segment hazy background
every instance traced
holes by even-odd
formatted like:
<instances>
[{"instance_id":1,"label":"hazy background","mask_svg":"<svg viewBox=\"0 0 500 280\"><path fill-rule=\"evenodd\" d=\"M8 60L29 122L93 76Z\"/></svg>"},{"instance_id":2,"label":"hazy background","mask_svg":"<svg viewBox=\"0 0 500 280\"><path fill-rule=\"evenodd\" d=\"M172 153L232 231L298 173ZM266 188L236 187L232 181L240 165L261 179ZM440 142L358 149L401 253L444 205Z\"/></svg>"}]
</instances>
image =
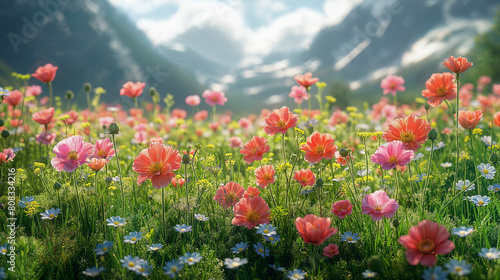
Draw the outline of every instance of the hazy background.
<instances>
[{"instance_id":1,"label":"hazy background","mask_svg":"<svg viewBox=\"0 0 500 280\"><path fill-rule=\"evenodd\" d=\"M294 76L309 71L329 84L328 93L337 97L340 107L349 104L359 105L363 101L376 101L382 94L379 81L388 74L403 75L408 91L400 96L399 100L413 100L421 91L432 73L446 71L441 63L446 56L472 55L476 35L491 30L500 2L496 0L422 0L323 0L309 1L175 0L52 0L44 1L21 0L4 2L0 11L0 86L12 85L18 86L10 75L12 71L32 74L38 66L51 63L60 67L54 83L55 94L62 96L66 90L73 90L78 100L85 101L81 86L86 82L106 88L107 94L101 99L113 103L129 103L128 98L118 96L121 85L129 80L147 82L146 89L154 85L163 97L169 92L175 96L176 106L185 106L184 99L187 95L200 94L207 88L225 91L228 98L227 108L241 112L255 112L264 107L269 108L294 104L288 96L291 86L295 85ZM481 74L479 70L469 75L469 79L476 79ZM141 99L149 100L146 90ZM30 83L41 84L33 78Z\"/></svg>"}]
</instances>

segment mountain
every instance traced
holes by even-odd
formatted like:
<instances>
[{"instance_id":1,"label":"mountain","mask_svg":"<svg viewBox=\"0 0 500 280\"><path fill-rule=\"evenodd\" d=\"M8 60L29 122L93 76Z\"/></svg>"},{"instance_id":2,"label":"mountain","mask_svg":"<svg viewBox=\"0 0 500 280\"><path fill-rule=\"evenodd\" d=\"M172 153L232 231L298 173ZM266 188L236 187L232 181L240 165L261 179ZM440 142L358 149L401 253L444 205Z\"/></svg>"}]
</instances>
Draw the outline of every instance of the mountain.
<instances>
[{"instance_id":1,"label":"mountain","mask_svg":"<svg viewBox=\"0 0 500 280\"><path fill-rule=\"evenodd\" d=\"M127 106L134 106L130 98L118 96L121 85L128 81L139 81L146 82L146 88L139 100L150 100L146 90L153 85L163 97L168 93L173 94L178 104L182 104L185 96L202 92L204 88L192 75L167 59L159 49L152 45L149 39L123 14L118 11L106 1L96 0L46 0L40 1L19 0L3 3L0 13L0 33L7 41L0 45L0 83L13 83L9 72L14 71L21 73L34 73L37 67L50 62L59 67L56 78L53 83L55 95L63 96L66 90L73 90L83 108L87 106L81 85L88 81L95 87L101 86L108 91L101 100L115 103L119 102ZM33 78L29 83L42 84Z\"/></svg>"},{"instance_id":2,"label":"mountain","mask_svg":"<svg viewBox=\"0 0 500 280\"><path fill-rule=\"evenodd\" d=\"M381 91L379 85L382 78L389 74L403 75L406 81L407 93L401 97L411 100L420 93L426 81L432 73L446 70L441 64L445 57L467 55L473 45L475 36L488 30L492 23L495 12L500 6L497 0L453 1L426 0L420 1L397 1L363 0L338 24L324 27L315 37L307 50L288 53L272 53L264 57L261 64L236 69L222 66L203 57L196 57L196 62L206 66L198 70L198 76L204 77L204 82L222 85L227 95L239 99L230 105L240 110L249 110L248 104L252 104L252 108L259 107L273 108L284 105L295 106L291 99L287 97L291 86L295 85L294 76L310 71L321 80L327 82L340 79L348 83L353 91L351 98L357 106L361 101L374 101L380 97ZM209 67L211 62L215 67ZM207 66L209 71L203 71Z\"/></svg>"}]
</instances>

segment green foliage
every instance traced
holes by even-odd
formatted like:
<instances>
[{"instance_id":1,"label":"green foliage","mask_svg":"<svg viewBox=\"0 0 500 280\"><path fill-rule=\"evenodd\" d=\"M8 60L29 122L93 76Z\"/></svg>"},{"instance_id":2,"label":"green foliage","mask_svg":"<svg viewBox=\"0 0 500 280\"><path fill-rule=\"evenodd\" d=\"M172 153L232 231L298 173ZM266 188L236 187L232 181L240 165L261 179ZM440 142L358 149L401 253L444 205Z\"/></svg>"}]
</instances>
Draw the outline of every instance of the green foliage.
<instances>
[{"instance_id":1,"label":"green foliage","mask_svg":"<svg viewBox=\"0 0 500 280\"><path fill-rule=\"evenodd\" d=\"M483 34L479 35L475 38L475 44L473 49L471 52L471 60L475 65L471 68L473 77L477 78L482 75L487 75L491 77L493 81L500 82L500 8L496 14L494 23L490 30Z\"/></svg>"}]
</instances>

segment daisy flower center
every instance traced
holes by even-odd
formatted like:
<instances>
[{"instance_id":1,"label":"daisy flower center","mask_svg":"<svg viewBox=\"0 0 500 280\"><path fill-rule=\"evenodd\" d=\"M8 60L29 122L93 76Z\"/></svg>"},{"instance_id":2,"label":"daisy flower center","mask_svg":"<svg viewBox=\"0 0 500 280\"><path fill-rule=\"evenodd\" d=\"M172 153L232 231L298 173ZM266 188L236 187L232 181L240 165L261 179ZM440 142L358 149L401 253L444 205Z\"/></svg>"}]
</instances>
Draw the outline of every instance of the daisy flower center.
<instances>
[{"instance_id":1,"label":"daisy flower center","mask_svg":"<svg viewBox=\"0 0 500 280\"><path fill-rule=\"evenodd\" d=\"M262 250L264 249L260 248L257 250L261 253L264 251Z\"/></svg>"},{"instance_id":2,"label":"daisy flower center","mask_svg":"<svg viewBox=\"0 0 500 280\"><path fill-rule=\"evenodd\" d=\"M177 268L176 267L172 267L171 270L171 271L175 273L177 270Z\"/></svg>"},{"instance_id":3,"label":"daisy flower center","mask_svg":"<svg viewBox=\"0 0 500 280\"><path fill-rule=\"evenodd\" d=\"M234 267L238 267L239 265L239 263L237 262L233 262L232 265Z\"/></svg>"},{"instance_id":4,"label":"daisy flower center","mask_svg":"<svg viewBox=\"0 0 500 280\"><path fill-rule=\"evenodd\" d=\"M132 240L130 241L136 241L136 238L134 237L130 239Z\"/></svg>"},{"instance_id":5,"label":"daisy flower center","mask_svg":"<svg viewBox=\"0 0 500 280\"><path fill-rule=\"evenodd\" d=\"M299 274L295 274L293 275L295 279L296 278L299 279L300 277L300 275Z\"/></svg>"},{"instance_id":6,"label":"daisy flower center","mask_svg":"<svg viewBox=\"0 0 500 280\"><path fill-rule=\"evenodd\" d=\"M68 154L68 159L75 160L77 160L79 157L77 152L75 151L70 151Z\"/></svg>"},{"instance_id":7,"label":"daisy flower center","mask_svg":"<svg viewBox=\"0 0 500 280\"><path fill-rule=\"evenodd\" d=\"M348 241L353 241L353 238L352 237L348 237L347 240Z\"/></svg>"},{"instance_id":8,"label":"daisy flower center","mask_svg":"<svg viewBox=\"0 0 500 280\"><path fill-rule=\"evenodd\" d=\"M150 169L150 173L154 173L152 174L159 172L163 169L163 163L161 162L155 162L151 164Z\"/></svg>"},{"instance_id":9,"label":"daisy flower center","mask_svg":"<svg viewBox=\"0 0 500 280\"><path fill-rule=\"evenodd\" d=\"M144 272L145 270L145 269L141 267L139 270L140 272Z\"/></svg>"},{"instance_id":10,"label":"daisy flower center","mask_svg":"<svg viewBox=\"0 0 500 280\"><path fill-rule=\"evenodd\" d=\"M482 173L483 171L483 174L488 174L489 173L488 169L483 169Z\"/></svg>"},{"instance_id":11,"label":"daisy flower center","mask_svg":"<svg viewBox=\"0 0 500 280\"><path fill-rule=\"evenodd\" d=\"M458 266L455 266L454 270L455 268L455 271L460 272L462 271L462 268Z\"/></svg>"},{"instance_id":12,"label":"daisy flower center","mask_svg":"<svg viewBox=\"0 0 500 280\"><path fill-rule=\"evenodd\" d=\"M107 248L103 248L102 251L105 252L109 249Z\"/></svg>"},{"instance_id":13,"label":"daisy flower center","mask_svg":"<svg viewBox=\"0 0 500 280\"><path fill-rule=\"evenodd\" d=\"M238 251L241 252L243 251L243 248L239 248Z\"/></svg>"},{"instance_id":14,"label":"daisy flower center","mask_svg":"<svg viewBox=\"0 0 500 280\"><path fill-rule=\"evenodd\" d=\"M484 201L480 200L482 201L478 201L478 205L483 205L484 203Z\"/></svg>"},{"instance_id":15,"label":"daisy flower center","mask_svg":"<svg viewBox=\"0 0 500 280\"><path fill-rule=\"evenodd\" d=\"M49 216L50 218L54 218L55 215L54 214L50 214Z\"/></svg>"},{"instance_id":16,"label":"daisy flower center","mask_svg":"<svg viewBox=\"0 0 500 280\"><path fill-rule=\"evenodd\" d=\"M269 233L269 230L266 229L262 231L266 234Z\"/></svg>"},{"instance_id":17,"label":"daisy flower center","mask_svg":"<svg viewBox=\"0 0 500 280\"><path fill-rule=\"evenodd\" d=\"M400 135L400 141L403 142L413 142L415 140L415 136L412 132L408 131L406 132L402 132Z\"/></svg>"},{"instance_id":18,"label":"daisy flower center","mask_svg":"<svg viewBox=\"0 0 500 280\"><path fill-rule=\"evenodd\" d=\"M489 252L484 255L489 258L494 258L494 254L490 252Z\"/></svg>"},{"instance_id":19,"label":"daisy flower center","mask_svg":"<svg viewBox=\"0 0 500 280\"><path fill-rule=\"evenodd\" d=\"M417 245L418 250L420 253L424 253L424 254L432 252L435 248L435 245L433 240L428 239L424 239L420 241L419 241Z\"/></svg>"},{"instance_id":20,"label":"daisy flower center","mask_svg":"<svg viewBox=\"0 0 500 280\"><path fill-rule=\"evenodd\" d=\"M115 225L119 225L119 222L115 221L114 224Z\"/></svg>"},{"instance_id":21,"label":"daisy flower center","mask_svg":"<svg viewBox=\"0 0 500 280\"><path fill-rule=\"evenodd\" d=\"M188 260L188 262L193 262L194 260L194 258L190 257Z\"/></svg>"},{"instance_id":22,"label":"daisy flower center","mask_svg":"<svg viewBox=\"0 0 500 280\"><path fill-rule=\"evenodd\" d=\"M465 235L466 233L466 232L462 230L463 231L459 231L459 235Z\"/></svg>"},{"instance_id":23,"label":"daisy flower center","mask_svg":"<svg viewBox=\"0 0 500 280\"><path fill-rule=\"evenodd\" d=\"M271 241L274 241L274 238L273 237L269 237L270 242Z\"/></svg>"},{"instance_id":24,"label":"daisy flower center","mask_svg":"<svg viewBox=\"0 0 500 280\"><path fill-rule=\"evenodd\" d=\"M131 262L129 262L128 265L130 267L134 267L135 265L135 263Z\"/></svg>"},{"instance_id":25,"label":"daisy flower center","mask_svg":"<svg viewBox=\"0 0 500 280\"><path fill-rule=\"evenodd\" d=\"M260 215L255 211L250 211L248 214L248 218L247 218L249 222L255 223L260 220Z\"/></svg>"}]
</instances>

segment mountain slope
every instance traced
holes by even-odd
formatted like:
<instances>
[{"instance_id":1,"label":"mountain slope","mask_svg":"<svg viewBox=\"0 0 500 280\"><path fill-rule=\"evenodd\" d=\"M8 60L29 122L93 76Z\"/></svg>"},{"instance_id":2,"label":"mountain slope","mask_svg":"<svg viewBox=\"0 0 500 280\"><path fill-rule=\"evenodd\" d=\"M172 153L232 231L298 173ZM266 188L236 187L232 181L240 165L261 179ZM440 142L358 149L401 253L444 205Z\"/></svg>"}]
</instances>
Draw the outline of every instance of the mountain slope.
<instances>
[{"instance_id":1,"label":"mountain slope","mask_svg":"<svg viewBox=\"0 0 500 280\"><path fill-rule=\"evenodd\" d=\"M101 86L109 92L103 97L104 101L121 102L131 105L130 100L123 98L118 99L121 85L129 80L146 82L147 88L154 85L163 97L168 92L175 95L179 104L185 95L202 92L203 88L193 77L168 60L152 45L147 37L124 15L118 12L106 1L91 0L81 1L74 0L30 1L11 1L4 3L0 17L0 34L9 39L9 43L0 45L1 56L5 64L19 73L33 73L38 66L51 63L60 67L54 84L54 93L61 96L66 90L74 90L78 98L83 101L81 86L86 82L90 82L94 87ZM40 83L35 78L31 83ZM140 99L148 98L146 93Z\"/></svg>"}]
</instances>

